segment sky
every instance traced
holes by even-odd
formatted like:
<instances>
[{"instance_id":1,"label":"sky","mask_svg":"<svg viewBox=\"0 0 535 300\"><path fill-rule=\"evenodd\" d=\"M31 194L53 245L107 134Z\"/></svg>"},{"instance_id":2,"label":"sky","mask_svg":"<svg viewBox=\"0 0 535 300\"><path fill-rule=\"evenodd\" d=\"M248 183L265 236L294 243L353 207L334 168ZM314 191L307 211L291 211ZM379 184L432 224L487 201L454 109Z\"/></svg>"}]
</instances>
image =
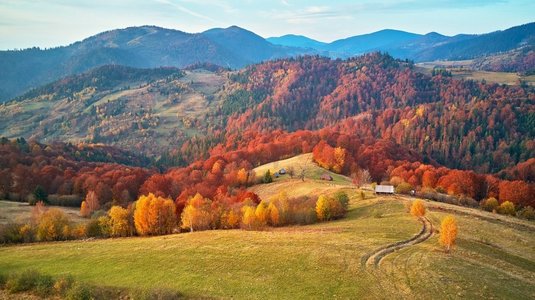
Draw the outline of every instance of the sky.
<instances>
[{"instance_id":1,"label":"sky","mask_svg":"<svg viewBox=\"0 0 535 300\"><path fill-rule=\"evenodd\" d=\"M0 49L21 49L35 46L43 48L67 45L103 31L134 26L151 25L191 32L201 32L210 28L236 25L252 31L264 37L278 36L286 34L301 34L324 42L385 29L395 29L418 33L437 32L448 35L463 33L485 33L535 21L535 0L476 0L472 1L452 0L333 0L326 1L312 0L267 0L261 1L245 0L241 1L227 0L95 0L88 1L74 0L0 0Z\"/></svg>"}]
</instances>

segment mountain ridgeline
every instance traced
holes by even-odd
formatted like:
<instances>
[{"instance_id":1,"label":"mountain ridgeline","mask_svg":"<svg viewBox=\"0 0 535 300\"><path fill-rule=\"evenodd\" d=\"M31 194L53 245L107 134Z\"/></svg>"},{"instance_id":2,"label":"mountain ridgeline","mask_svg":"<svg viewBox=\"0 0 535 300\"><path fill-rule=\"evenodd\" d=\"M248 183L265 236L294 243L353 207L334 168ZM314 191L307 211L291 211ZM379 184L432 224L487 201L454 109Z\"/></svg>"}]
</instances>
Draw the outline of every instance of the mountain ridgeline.
<instances>
[{"instance_id":1,"label":"mountain ridgeline","mask_svg":"<svg viewBox=\"0 0 535 300\"><path fill-rule=\"evenodd\" d=\"M16 97L29 90L63 77L81 73L102 65L115 64L138 68L176 67L181 68L194 64L208 63L234 69L272 59L314 54L336 58L346 58L374 51L387 52L397 58L419 61L470 59L535 45L535 22L483 35L458 35L451 37L433 33L423 35L395 30L385 30L335 41L331 43L324 43L302 36L291 35L265 39L250 31L234 26L227 28L217 28L194 34L152 26L132 27L104 32L67 46L43 50L38 48L20 50L0 51L0 103Z\"/></svg>"}]
</instances>

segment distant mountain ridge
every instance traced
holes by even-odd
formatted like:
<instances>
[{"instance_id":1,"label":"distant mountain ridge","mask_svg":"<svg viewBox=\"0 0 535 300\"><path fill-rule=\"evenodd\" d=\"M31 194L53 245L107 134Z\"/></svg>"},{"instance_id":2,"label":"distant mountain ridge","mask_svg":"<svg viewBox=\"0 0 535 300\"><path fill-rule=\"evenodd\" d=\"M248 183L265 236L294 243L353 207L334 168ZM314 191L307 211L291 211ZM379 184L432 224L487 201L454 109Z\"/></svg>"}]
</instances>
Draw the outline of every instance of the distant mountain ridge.
<instances>
[{"instance_id":1,"label":"distant mountain ridge","mask_svg":"<svg viewBox=\"0 0 535 300\"><path fill-rule=\"evenodd\" d=\"M470 59L509 51L528 45L535 45L535 22L500 31L479 35L458 35L451 37L432 32L424 35L389 29L367 34L350 37L329 43L317 41L304 36L290 35L265 39L251 31L235 26L211 29L200 33L188 33L177 30L151 26L132 27L107 31L66 46L43 50L36 48L21 50L0 51L0 103L18 96L31 89L67 76L81 73L100 66L112 64L138 68L176 67L181 68L194 64L207 63L235 69L268 60L312 54L337 58L345 58L376 51L387 52L396 58L409 59L419 62L433 60Z\"/></svg>"}]
</instances>

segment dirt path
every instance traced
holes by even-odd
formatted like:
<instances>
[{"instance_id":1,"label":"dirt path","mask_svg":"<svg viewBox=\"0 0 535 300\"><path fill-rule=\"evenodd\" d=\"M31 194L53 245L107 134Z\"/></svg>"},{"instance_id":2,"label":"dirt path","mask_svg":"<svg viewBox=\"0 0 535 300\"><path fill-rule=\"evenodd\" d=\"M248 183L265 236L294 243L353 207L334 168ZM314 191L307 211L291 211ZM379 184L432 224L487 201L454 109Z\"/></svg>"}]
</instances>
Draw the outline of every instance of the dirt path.
<instances>
[{"instance_id":1,"label":"dirt path","mask_svg":"<svg viewBox=\"0 0 535 300\"><path fill-rule=\"evenodd\" d=\"M407 240L400 241L395 243L384 246L362 257L361 263L364 267L374 265L372 266L378 267L382 259L387 255L400 249L413 245L420 243L428 239L433 233L433 226L427 217L422 217L419 219L422 224L422 228L418 234Z\"/></svg>"}]
</instances>

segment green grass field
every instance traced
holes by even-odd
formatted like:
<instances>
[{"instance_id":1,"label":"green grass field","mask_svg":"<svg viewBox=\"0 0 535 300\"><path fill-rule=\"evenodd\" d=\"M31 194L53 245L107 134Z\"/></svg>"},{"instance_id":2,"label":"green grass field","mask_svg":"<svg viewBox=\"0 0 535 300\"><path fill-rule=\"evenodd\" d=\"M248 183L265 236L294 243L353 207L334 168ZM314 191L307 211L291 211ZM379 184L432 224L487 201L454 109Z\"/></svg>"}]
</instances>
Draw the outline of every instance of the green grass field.
<instances>
[{"instance_id":1,"label":"green grass field","mask_svg":"<svg viewBox=\"0 0 535 300\"><path fill-rule=\"evenodd\" d=\"M486 215L478 217L470 215L471 209L463 208L463 213L457 216L460 233L457 247L452 254L445 254L438 245L436 234L424 242L388 255L378 268L361 266L361 257L379 247L397 241L409 238L420 230L421 224L407 213L403 198L384 197L361 200L356 190L348 190L352 199L347 217L336 221L304 226L299 226L253 231L234 230L198 232L147 238L132 238L33 244L0 248L0 271L6 273L33 268L52 275L71 274L77 279L92 284L127 289L149 287L169 288L180 292L187 297L277 299L312 299L329 298L352 299L397 299L401 298L422 299L457 298L533 299L535 295L535 237L532 223L521 222L511 218L511 223L491 221L493 214L477 211ZM444 214L439 208L457 207L441 204L427 213L436 227Z\"/></svg>"}]
</instances>

